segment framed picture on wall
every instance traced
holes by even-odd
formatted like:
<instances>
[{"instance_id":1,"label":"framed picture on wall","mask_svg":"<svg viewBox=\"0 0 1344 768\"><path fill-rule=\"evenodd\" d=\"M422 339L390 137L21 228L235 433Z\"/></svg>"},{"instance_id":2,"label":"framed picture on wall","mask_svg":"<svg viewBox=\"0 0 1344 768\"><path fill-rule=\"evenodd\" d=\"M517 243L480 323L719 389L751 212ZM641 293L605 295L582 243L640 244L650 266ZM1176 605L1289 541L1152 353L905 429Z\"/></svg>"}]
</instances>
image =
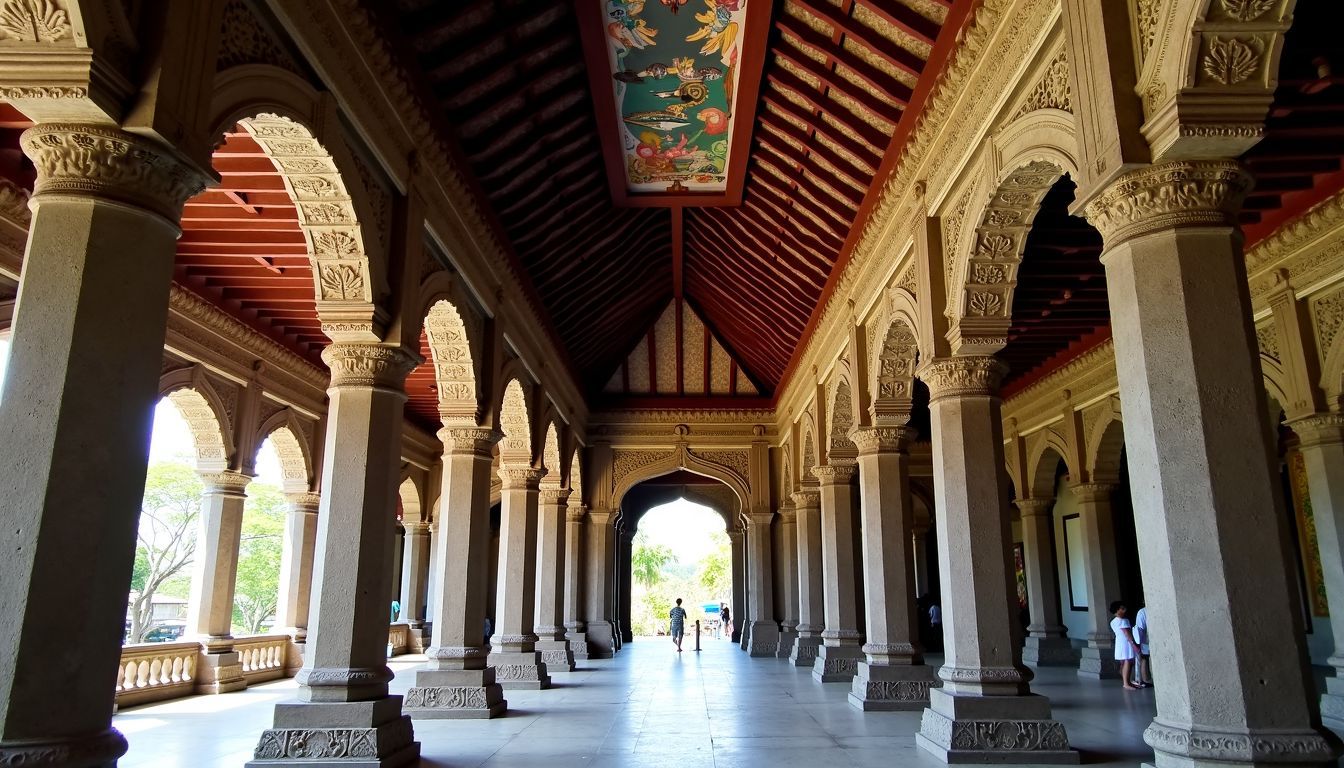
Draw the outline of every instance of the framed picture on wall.
<instances>
[{"instance_id":1,"label":"framed picture on wall","mask_svg":"<svg viewBox=\"0 0 1344 768\"><path fill-rule=\"evenodd\" d=\"M1085 612L1089 609L1086 586L1085 550L1081 517L1077 514L1062 517L1064 533L1064 550L1069 602L1071 611Z\"/></svg>"}]
</instances>

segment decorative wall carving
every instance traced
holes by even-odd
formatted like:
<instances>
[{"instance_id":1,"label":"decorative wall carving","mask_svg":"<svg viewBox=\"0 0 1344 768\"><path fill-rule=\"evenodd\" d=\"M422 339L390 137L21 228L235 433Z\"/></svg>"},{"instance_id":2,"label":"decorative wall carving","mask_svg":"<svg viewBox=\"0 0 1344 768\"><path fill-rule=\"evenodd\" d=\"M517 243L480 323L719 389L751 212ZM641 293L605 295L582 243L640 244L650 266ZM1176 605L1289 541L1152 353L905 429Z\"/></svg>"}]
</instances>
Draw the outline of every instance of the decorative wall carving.
<instances>
[{"instance_id":1,"label":"decorative wall carving","mask_svg":"<svg viewBox=\"0 0 1344 768\"><path fill-rule=\"evenodd\" d=\"M1031 112L1043 109L1058 109L1072 113L1072 94L1069 77L1068 63L1065 51L1061 50L1054 57L1049 64L1043 77L1028 94L1015 116L1020 117Z\"/></svg>"},{"instance_id":2,"label":"decorative wall carving","mask_svg":"<svg viewBox=\"0 0 1344 768\"><path fill-rule=\"evenodd\" d=\"M717 451L702 451L696 450L693 454L707 461L728 467L746 482L750 481L749 455L747 451L743 450Z\"/></svg>"},{"instance_id":3,"label":"decorative wall carving","mask_svg":"<svg viewBox=\"0 0 1344 768\"><path fill-rule=\"evenodd\" d=\"M932 360L920 367L919 375L929 388L931 402L946 397L985 395L994 395L1008 368L1001 362L992 356L967 356Z\"/></svg>"},{"instance_id":4,"label":"decorative wall carving","mask_svg":"<svg viewBox=\"0 0 1344 768\"><path fill-rule=\"evenodd\" d=\"M412 354L400 348L370 344L333 344L326 347L321 356L331 371L331 387L363 387L386 386L401 388L407 376L419 362Z\"/></svg>"},{"instance_id":5,"label":"decorative wall carving","mask_svg":"<svg viewBox=\"0 0 1344 768\"><path fill-rule=\"evenodd\" d=\"M59 42L71 36L72 29L68 15L59 4L50 0L6 0L0 6L0 39L24 42L49 44Z\"/></svg>"},{"instance_id":6,"label":"decorative wall carving","mask_svg":"<svg viewBox=\"0 0 1344 768\"><path fill-rule=\"evenodd\" d=\"M672 451L645 450L615 450L613 454L613 466L612 477L615 484L619 485L622 480L643 467L672 458Z\"/></svg>"},{"instance_id":7,"label":"decorative wall carving","mask_svg":"<svg viewBox=\"0 0 1344 768\"><path fill-rule=\"evenodd\" d=\"M1204 162L1175 162L1148 167L1126 173L1086 205L1086 217L1101 233L1109 246L1141 233L1184 225L1226 225L1232 223L1232 217L1252 184L1249 175L1235 162L1208 161Z\"/></svg>"},{"instance_id":8,"label":"decorative wall carving","mask_svg":"<svg viewBox=\"0 0 1344 768\"><path fill-rule=\"evenodd\" d=\"M463 687L445 686L443 687L413 687L408 690L403 703L406 708L454 709L482 709L488 707L485 687Z\"/></svg>"},{"instance_id":9,"label":"decorative wall carving","mask_svg":"<svg viewBox=\"0 0 1344 768\"><path fill-rule=\"evenodd\" d=\"M1319 342L1318 349L1323 363L1344 321L1344 288L1337 288L1311 301L1311 314Z\"/></svg>"},{"instance_id":10,"label":"decorative wall carving","mask_svg":"<svg viewBox=\"0 0 1344 768\"><path fill-rule=\"evenodd\" d=\"M242 0L229 0L224 9L219 50L216 65L216 71L222 71L234 66L246 64L265 64L277 67L302 76L300 68L289 54L256 17L247 3Z\"/></svg>"},{"instance_id":11,"label":"decorative wall carving","mask_svg":"<svg viewBox=\"0 0 1344 768\"><path fill-rule=\"evenodd\" d=\"M453 305L446 301L438 301L430 308L425 320L425 330L435 368L435 377L438 393L440 414L445 422L470 420L474 422L478 404L476 369L467 330L461 316Z\"/></svg>"}]
</instances>

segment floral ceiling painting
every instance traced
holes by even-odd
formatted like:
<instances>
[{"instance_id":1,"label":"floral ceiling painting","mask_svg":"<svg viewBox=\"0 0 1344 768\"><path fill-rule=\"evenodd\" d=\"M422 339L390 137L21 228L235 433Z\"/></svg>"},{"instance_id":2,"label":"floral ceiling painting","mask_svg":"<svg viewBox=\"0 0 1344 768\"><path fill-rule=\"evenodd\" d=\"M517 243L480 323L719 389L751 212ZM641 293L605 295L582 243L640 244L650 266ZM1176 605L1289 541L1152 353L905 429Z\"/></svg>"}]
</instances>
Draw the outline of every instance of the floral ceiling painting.
<instances>
[{"instance_id":1,"label":"floral ceiling painting","mask_svg":"<svg viewBox=\"0 0 1344 768\"><path fill-rule=\"evenodd\" d=\"M736 94L748 0L592 0L603 4L605 33L627 189L632 192L723 192L727 186L733 121L737 108Z\"/></svg>"}]
</instances>

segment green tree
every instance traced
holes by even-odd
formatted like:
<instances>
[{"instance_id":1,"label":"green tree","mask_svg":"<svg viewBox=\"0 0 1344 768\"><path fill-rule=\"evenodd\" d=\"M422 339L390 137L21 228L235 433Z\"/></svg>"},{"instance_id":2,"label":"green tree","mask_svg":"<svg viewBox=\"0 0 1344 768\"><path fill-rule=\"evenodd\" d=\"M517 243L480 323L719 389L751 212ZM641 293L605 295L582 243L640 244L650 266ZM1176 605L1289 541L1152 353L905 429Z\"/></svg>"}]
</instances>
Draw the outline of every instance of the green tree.
<instances>
[{"instance_id":1,"label":"green tree","mask_svg":"<svg viewBox=\"0 0 1344 768\"><path fill-rule=\"evenodd\" d=\"M711 534L714 544L714 549L700 561L696 579L708 598L716 600L726 598L731 590L731 545L727 533L720 531L716 531Z\"/></svg>"},{"instance_id":2,"label":"green tree","mask_svg":"<svg viewBox=\"0 0 1344 768\"><path fill-rule=\"evenodd\" d=\"M245 504L236 581L232 623L234 632L247 635L260 633L264 624L274 613L277 607L280 570L286 510L286 501L280 488L263 483L254 482L249 485Z\"/></svg>"},{"instance_id":3,"label":"green tree","mask_svg":"<svg viewBox=\"0 0 1344 768\"><path fill-rule=\"evenodd\" d=\"M200 514L203 485L195 469L187 464L178 462L162 462L149 466L139 523L136 555L132 586L130 643L142 642L145 634L152 628L152 604L155 594L161 590L166 582L176 576L191 563L195 550L197 522Z\"/></svg>"},{"instance_id":4,"label":"green tree","mask_svg":"<svg viewBox=\"0 0 1344 768\"><path fill-rule=\"evenodd\" d=\"M632 572L634 581L649 589L663 580L665 567L675 562L671 550L664 545L652 545L645 533L639 531L634 538L632 556Z\"/></svg>"}]
</instances>

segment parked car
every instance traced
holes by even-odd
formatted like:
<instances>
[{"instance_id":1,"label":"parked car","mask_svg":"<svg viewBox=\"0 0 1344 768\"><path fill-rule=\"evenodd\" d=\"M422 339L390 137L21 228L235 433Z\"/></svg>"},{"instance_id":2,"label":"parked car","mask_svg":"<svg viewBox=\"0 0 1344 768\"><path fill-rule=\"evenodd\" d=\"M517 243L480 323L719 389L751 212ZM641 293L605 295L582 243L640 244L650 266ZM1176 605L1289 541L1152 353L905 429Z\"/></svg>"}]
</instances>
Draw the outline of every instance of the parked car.
<instances>
[{"instance_id":1,"label":"parked car","mask_svg":"<svg viewBox=\"0 0 1344 768\"><path fill-rule=\"evenodd\" d=\"M149 643L174 642L180 639L185 632L185 623L181 622L166 622L155 626L146 633L142 642Z\"/></svg>"}]
</instances>

